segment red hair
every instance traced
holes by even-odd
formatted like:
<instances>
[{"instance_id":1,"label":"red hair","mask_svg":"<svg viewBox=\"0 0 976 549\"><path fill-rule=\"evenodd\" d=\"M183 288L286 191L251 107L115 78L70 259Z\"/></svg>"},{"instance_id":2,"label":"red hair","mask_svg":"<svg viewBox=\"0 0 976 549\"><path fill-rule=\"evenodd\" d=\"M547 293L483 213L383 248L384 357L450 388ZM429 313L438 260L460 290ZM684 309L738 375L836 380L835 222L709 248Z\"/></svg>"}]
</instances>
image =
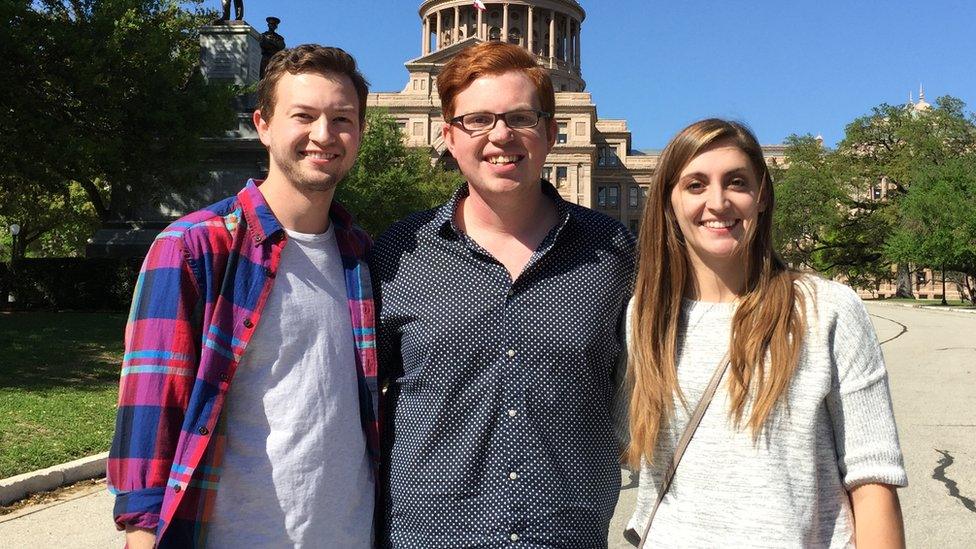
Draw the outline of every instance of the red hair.
<instances>
[{"instance_id":1,"label":"red hair","mask_svg":"<svg viewBox=\"0 0 976 549\"><path fill-rule=\"evenodd\" d=\"M454 111L457 95L467 88L473 81L483 76L498 75L512 71L522 72L534 83L541 110L552 115L555 110L555 100L554 89L548 71L537 63L534 55L517 45L494 41L480 43L464 50L458 54L446 64L437 78L437 88L441 99L443 118L449 122L455 115Z\"/></svg>"}]
</instances>

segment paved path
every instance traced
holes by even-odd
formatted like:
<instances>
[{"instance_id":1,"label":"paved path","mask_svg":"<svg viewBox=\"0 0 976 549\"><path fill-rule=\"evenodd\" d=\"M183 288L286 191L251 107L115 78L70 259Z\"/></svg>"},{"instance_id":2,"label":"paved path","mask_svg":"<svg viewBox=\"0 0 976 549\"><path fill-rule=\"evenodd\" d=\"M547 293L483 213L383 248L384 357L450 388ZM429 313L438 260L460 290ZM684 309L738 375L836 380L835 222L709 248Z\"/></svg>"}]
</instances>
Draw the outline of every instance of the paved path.
<instances>
[{"instance_id":1,"label":"paved path","mask_svg":"<svg viewBox=\"0 0 976 549\"><path fill-rule=\"evenodd\" d=\"M976 542L976 315L870 304L868 308L881 340L888 365L896 415L911 486L900 491L909 547L973 547ZM122 547L122 536L114 531L110 519L112 499L102 488L63 503L26 509L12 516L0 517L0 545L6 548L64 546L83 548ZM624 487L611 528L610 549L631 547L620 535L636 497L636 487L630 484L629 472L621 471Z\"/></svg>"}]
</instances>

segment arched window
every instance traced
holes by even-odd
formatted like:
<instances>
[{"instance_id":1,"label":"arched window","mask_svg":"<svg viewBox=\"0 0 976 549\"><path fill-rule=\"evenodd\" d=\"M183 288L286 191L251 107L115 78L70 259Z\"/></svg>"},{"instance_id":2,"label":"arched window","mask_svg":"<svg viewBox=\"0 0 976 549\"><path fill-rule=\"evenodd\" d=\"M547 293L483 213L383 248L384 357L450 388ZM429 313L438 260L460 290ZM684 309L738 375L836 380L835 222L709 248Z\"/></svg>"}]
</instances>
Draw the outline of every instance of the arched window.
<instances>
[{"instance_id":1,"label":"arched window","mask_svg":"<svg viewBox=\"0 0 976 549\"><path fill-rule=\"evenodd\" d=\"M521 45L522 37L521 29L516 28L512 28L509 33L508 40L509 43Z\"/></svg>"},{"instance_id":2,"label":"arched window","mask_svg":"<svg viewBox=\"0 0 976 549\"><path fill-rule=\"evenodd\" d=\"M501 39L501 30L497 27L490 27L488 35L489 40L498 41Z\"/></svg>"}]
</instances>

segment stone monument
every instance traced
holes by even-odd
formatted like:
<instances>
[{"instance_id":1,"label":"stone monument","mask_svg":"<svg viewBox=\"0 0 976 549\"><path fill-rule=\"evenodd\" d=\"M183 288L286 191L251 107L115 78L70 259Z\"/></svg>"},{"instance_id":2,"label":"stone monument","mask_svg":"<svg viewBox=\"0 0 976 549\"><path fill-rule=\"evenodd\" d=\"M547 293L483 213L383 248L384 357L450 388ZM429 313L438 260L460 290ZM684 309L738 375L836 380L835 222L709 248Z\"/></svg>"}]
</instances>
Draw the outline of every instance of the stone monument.
<instances>
[{"instance_id":1,"label":"stone monument","mask_svg":"<svg viewBox=\"0 0 976 549\"><path fill-rule=\"evenodd\" d=\"M232 84L248 91L235 99L236 125L220 137L202 139L205 155L200 186L193 192L174 194L159 204L146 204L134 207L125 213L125 220L105 223L89 242L85 252L88 257L131 257L144 255L157 234L176 218L238 192L248 178L263 178L267 172L267 153L257 134L252 121L256 100L253 90L260 78L264 36L243 20L231 21L216 20L213 24L202 26L199 31L201 75L207 80ZM269 18L269 29L284 45L284 41L270 25L272 19L279 23L278 18Z\"/></svg>"}]
</instances>

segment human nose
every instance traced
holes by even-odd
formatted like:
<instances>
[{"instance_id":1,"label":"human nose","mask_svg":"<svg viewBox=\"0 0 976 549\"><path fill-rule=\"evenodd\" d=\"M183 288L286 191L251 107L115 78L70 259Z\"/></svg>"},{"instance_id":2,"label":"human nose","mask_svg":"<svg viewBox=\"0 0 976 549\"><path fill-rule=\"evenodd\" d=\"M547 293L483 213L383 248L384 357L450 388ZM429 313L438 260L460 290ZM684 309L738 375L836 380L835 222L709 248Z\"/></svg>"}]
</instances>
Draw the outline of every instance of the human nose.
<instances>
[{"instance_id":1,"label":"human nose","mask_svg":"<svg viewBox=\"0 0 976 549\"><path fill-rule=\"evenodd\" d=\"M713 184L708 186L706 193L706 207L711 210L716 211L720 211L726 208L729 202L726 196L726 189L720 184Z\"/></svg>"},{"instance_id":2,"label":"human nose","mask_svg":"<svg viewBox=\"0 0 976 549\"><path fill-rule=\"evenodd\" d=\"M326 117L323 116L314 122L311 127L309 136L311 140L320 143L328 143L334 140L333 128Z\"/></svg>"},{"instance_id":3,"label":"human nose","mask_svg":"<svg viewBox=\"0 0 976 549\"><path fill-rule=\"evenodd\" d=\"M502 143L510 141L512 138L512 131L507 124L503 116L497 116L494 127L489 132L489 140L494 143Z\"/></svg>"}]
</instances>

